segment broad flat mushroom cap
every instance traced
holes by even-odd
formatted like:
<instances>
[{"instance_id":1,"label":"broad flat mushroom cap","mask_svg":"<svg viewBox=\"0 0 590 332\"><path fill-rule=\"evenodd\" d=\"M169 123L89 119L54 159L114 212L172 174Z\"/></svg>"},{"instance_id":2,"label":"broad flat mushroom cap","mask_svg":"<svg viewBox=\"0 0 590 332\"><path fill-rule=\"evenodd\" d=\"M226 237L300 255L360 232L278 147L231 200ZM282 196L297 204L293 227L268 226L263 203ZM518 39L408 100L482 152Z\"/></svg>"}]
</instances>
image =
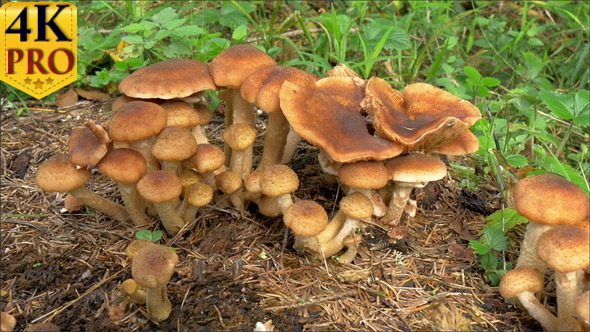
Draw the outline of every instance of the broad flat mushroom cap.
<instances>
[{"instance_id":1,"label":"broad flat mushroom cap","mask_svg":"<svg viewBox=\"0 0 590 332\"><path fill-rule=\"evenodd\" d=\"M522 267L508 271L503 277L499 287L500 294L506 299L510 299L523 292L536 292L541 291L544 287L544 281L542 276L539 271L531 267Z\"/></svg>"},{"instance_id":2,"label":"broad flat mushroom cap","mask_svg":"<svg viewBox=\"0 0 590 332\"><path fill-rule=\"evenodd\" d=\"M204 90L215 90L216 88L209 72L209 66L201 61L189 59L168 59L143 68L136 71L122 80L119 86L119 90L124 94L130 97L146 99L151 98L170 99L187 97Z\"/></svg>"},{"instance_id":3,"label":"broad flat mushroom cap","mask_svg":"<svg viewBox=\"0 0 590 332\"><path fill-rule=\"evenodd\" d=\"M138 181L137 185L137 189L141 196L147 200L154 203L160 203L167 202L180 196L182 192L182 184L179 178L172 172L164 170L157 170L147 174Z\"/></svg>"},{"instance_id":4,"label":"broad flat mushroom cap","mask_svg":"<svg viewBox=\"0 0 590 332\"><path fill-rule=\"evenodd\" d=\"M300 200L287 207L284 213L283 220L286 226L292 230L294 234L301 236L310 237L316 236L324 230L328 224L328 216L324 208L316 202L308 200Z\"/></svg>"},{"instance_id":5,"label":"broad flat mushroom cap","mask_svg":"<svg viewBox=\"0 0 590 332\"><path fill-rule=\"evenodd\" d=\"M552 228L541 235L537 242L537 254L547 265L550 268L557 272L566 273L588 268L590 265L590 238L589 233L581 229L565 225L557 225Z\"/></svg>"},{"instance_id":6,"label":"broad flat mushroom cap","mask_svg":"<svg viewBox=\"0 0 590 332\"><path fill-rule=\"evenodd\" d=\"M406 152L429 150L451 141L481 118L481 114L478 108L472 104L448 92L425 83L417 83L408 85L401 93L391 87L387 81L377 77L373 77L368 81L366 89L366 97L362 105L367 108L370 117L379 135L394 141L404 144Z\"/></svg>"},{"instance_id":7,"label":"broad flat mushroom cap","mask_svg":"<svg viewBox=\"0 0 590 332\"><path fill-rule=\"evenodd\" d=\"M363 97L362 93L351 78L329 77L317 80L313 86L303 86L285 81L280 91L280 103L283 113L293 128L299 135L310 143L322 149L334 160L338 162L352 162L364 160L385 160L399 155L403 149L402 145L383 138L372 136L367 127L367 122L360 112L360 102Z\"/></svg>"},{"instance_id":8,"label":"broad flat mushroom cap","mask_svg":"<svg viewBox=\"0 0 590 332\"><path fill-rule=\"evenodd\" d=\"M342 183L352 188L367 189L378 189L384 187L389 180L385 166L382 162L372 161L359 161L361 162L343 164L338 171L338 177Z\"/></svg>"},{"instance_id":9,"label":"broad flat mushroom cap","mask_svg":"<svg viewBox=\"0 0 590 332\"><path fill-rule=\"evenodd\" d=\"M145 173L147 169L147 164L145 159L142 154L135 150L126 148L121 148L115 149L109 151L100 162L98 166L98 171L103 174L118 182L125 183L133 183L138 181Z\"/></svg>"},{"instance_id":10,"label":"broad flat mushroom cap","mask_svg":"<svg viewBox=\"0 0 590 332\"><path fill-rule=\"evenodd\" d=\"M423 154L415 153L413 154L399 156L388 161L385 165L390 179L397 182L408 182L412 183L419 182L427 182L436 181L442 179L447 173L446 165L438 158L425 155Z\"/></svg>"},{"instance_id":11,"label":"broad flat mushroom cap","mask_svg":"<svg viewBox=\"0 0 590 332\"><path fill-rule=\"evenodd\" d=\"M136 141L144 139L156 134L166 127L167 121L166 111L160 106L154 103L139 101L132 101L124 105L114 114L109 123L109 134L112 139L116 141Z\"/></svg>"},{"instance_id":12,"label":"broad flat mushroom cap","mask_svg":"<svg viewBox=\"0 0 590 332\"><path fill-rule=\"evenodd\" d=\"M69 160L68 156L63 154L57 154L49 158L38 167L36 174L36 182L39 188L47 192L67 192L82 186L90 179L90 173L88 169L84 168L76 168Z\"/></svg>"},{"instance_id":13,"label":"broad flat mushroom cap","mask_svg":"<svg viewBox=\"0 0 590 332\"><path fill-rule=\"evenodd\" d=\"M179 261L177 254L169 248L163 245L154 244L145 247L139 250L133 259L132 266L132 278L141 286L147 288L155 288L165 284L170 280L173 274L175 266Z\"/></svg>"},{"instance_id":14,"label":"broad flat mushroom cap","mask_svg":"<svg viewBox=\"0 0 590 332\"><path fill-rule=\"evenodd\" d=\"M272 58L262 51L255 47L250 45L234 45L221 52L211 61L210 68L211 75L216 85L221 87L234 88L239 88L247 77L259 69L267 66L276 65L276 63Z\"/></svg>"},{"instance_id":15,"label":"broad flat mushroom cap","mask_svg":"<svg viewBox=\"0 0 590 332\"><path fill-rule=\"evenodd\" d=\"M559 176L551 174L539 174L522 179L516 182L513 192L516 210L523 216L536 223L552 225L561 224L571 225L579 223L586 219L590 208L588 196L575 184Z\"/></svg>"}]
</instances>

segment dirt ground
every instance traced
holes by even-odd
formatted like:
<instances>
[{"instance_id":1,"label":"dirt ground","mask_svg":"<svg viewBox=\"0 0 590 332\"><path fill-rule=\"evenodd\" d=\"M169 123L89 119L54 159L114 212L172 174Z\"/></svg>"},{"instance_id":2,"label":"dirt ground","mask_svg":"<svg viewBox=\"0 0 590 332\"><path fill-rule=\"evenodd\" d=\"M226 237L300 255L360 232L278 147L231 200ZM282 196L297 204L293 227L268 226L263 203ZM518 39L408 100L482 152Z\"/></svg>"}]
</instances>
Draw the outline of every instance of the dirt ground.
<instances>
[{"instance_id":1,"label":"dirt ground","mask_svg":"<svg viewBox=\"0 0 590 332\"><path fill-rule=\"evenodd\" d=\"M29 323L54 322L64 331L102 331L145 330L164 331L253 330L256 323L271 320L276 330L418 331L433 330L502 330L521 331L540 330L540 326L523 311L506 303L484 278L467 241L478 237L485 216L501 207L501 196L490 183L476 192L461 188L453 174L416 192L419 213L408 223L406 241L391 244L382 227L375 223L366 223L359 255L352 264L344 264L332 259L322 262L311 261L292 249L293 239L279 218L266 218L251 208L242 215L236 210L209 205L200 210L198 219L173 238L164 238L161 243L175 248L180 258L175 274L168 285L173 311L170 319L158 324L148 319L144 307L128 303L117 286L131 276L129 260L124 251L138 230L129 224L122 224L91 210L72 213L62 212L65 194L45 193L36 188L34 177L37 166L51 155L65 150L70 130L90 119L100 124L109 118L111 99L101 102L82 101L68 109L57 111L32 111L29 116L18 117L12 108L1 112L1 193L2 211L1 234L1 309L17 317L17 331L22 331ZM324 181L316 162L317 149L303 142L291 165L301 177L301 187L294 195L300 199L314 199L332 213L342 195L337 185ZM114 183L96 172L88 186L96 192L115 200L120 200ZM219 144L222 117L217 113L208 130L214 143ZM506 253L506 260L513 262L519 239L513 239L513 249ZM54 109L54 105L38 104L31 107ZM149 229L161 229L155 219ZM469 166L469 158L458 160Z\"/></svg>"}]
</instances>

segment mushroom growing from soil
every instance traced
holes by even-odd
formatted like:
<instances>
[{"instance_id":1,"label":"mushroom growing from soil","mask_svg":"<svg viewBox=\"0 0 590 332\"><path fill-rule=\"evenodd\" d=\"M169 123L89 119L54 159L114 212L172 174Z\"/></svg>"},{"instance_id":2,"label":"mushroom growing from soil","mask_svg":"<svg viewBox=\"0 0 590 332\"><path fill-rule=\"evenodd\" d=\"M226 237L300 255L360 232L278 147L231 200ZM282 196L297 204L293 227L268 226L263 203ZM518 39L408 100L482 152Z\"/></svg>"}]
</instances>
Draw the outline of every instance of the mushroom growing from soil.
<instances>
[{"instance_id":1,"label":"mushroom growing from soil","mask_svg":"<svg viewBox=\"0 0 590 332\"><path fill-rule=\"evenodd\" d=\"M577 323L575 319L575 300L584 292L584 270L590 266L590 238L589 233L581 229L565 225L556 225L542 234L538 239L536 252L540 259L546 263L549 268L555 271L556 292L557 298L558 320L557 329L561 331L574 331L578 329Z\"/></svg>"},{"instance_id":2,"label":"mushroom growing from soil","mask_svg":"<svg viewBox=\"0 0 590 332\"><path fill-rule=\"evenodd\" d=\"M122 292L134 303L142 305L146 304L146 292L144 288L139 286L134 279L130 278L125 280L119 287Z\"/></svg>"},{"instance_id":3,"label":"mushroom growing from soil","mask_svg":"<svg viewBox=\"0 0 590 332\"><path fill-rule=\"evenodd\" d=\"M241 211L243 210L244 206L243 207L242 190L243 180L239 174L230 170L225 171L220 173L215 176L215 183L217 188L225 194L228 195L230 201L232 205Z\"/></svg>"},{"instance_id":4,"label":"mushroom growing from soil","mask_svg":"<svg viewBox=\"0 0 590 332\"><path fill-rule=\"evenodd\" d=\"M346 186L345 191L349 194L356 192L361 192L373 202L373 212L379 209L383 204L381 197L379 195L375 195L376 191L386 186L389 179L383 162L377 161L360 161L358 162L346 163L342 164L338 170L338 179L342 184Z\"/></svg>"},{"instance_id":5,"label":"mushroom growing from soil","mask_svg":"<svg viewBox=\"0 0 590 332\"><path fill-rule=\"evenodd\" d=\"M539 258L536 253L537 243L539 236L556 225L574 225L586 220L590 208L588 197L585 192L573 183L559 176L551 174L541 174L528 177L516 182L513 192L516 211L529 220L521 246L520 252L516 267L528 266L536 268L543 274L546 270L546 265Z\"/></svg>"},{"instance_id":6,"label":"mushroom growing from soil","mask_svg":"<svg viewBox=\"0 0 590 332\"><path fill-rule=\"evenodd\" d=\"M230 164L230 169L244 178L248 174L250 173L250 169L246 170L244 169L250 165L246 160L247 156L244 154L246 149L251 148L256 138L256 132L255 128L248 124L242 123L234 123L225 129L223 136L223 140L231 150L231 154L232 156Z\"/></svg>"},{"instance_id":7,"label":"mushroom growing from soil","mask_svg":"<svg viewBox=\"0 0 590 332\"><path fill-rule=\"evenodd\" d=\"M90 178L90 171L84 168L77 168L71 164L67 155L58 154L49 158L38 167L36 175L36 182L40 189L47 192L68 192L78 199L84 204L96 210L104 213L119 221L123 222L129 219L129 215L126 209L122 206L96 194L90 191L85 185Z\"/></svg>"},{"instance_id":8,"label":"mushroom growing from soil","mask_svg":"<svg viewBox=\"0 0 590 332\"><path fill-rule=\"evenodd\" d=\"M289 167L285 165L277 164L269 167L261 174L260 181L261 194L272 197L276 197L280 209L283 213L287 207L293 204L291 194L297 190L299 186L299 179L296 173Z\"/></svg>"},{"instance_id":9,"label":"mushroom growing from soil","mask_svg":"<svg viewBox=\"0 0 590 332\"><path fill-rule=\"evenodd\" d=\"M545 330L554 332L557 328L557 318L536 298L535 293L542 291L544 286L543 279L543 275L537 270L531 267L520 267L507 272L502 279L499 288L500 294L506 299L517 299L528 312L532 316L542 325Z\"/></svg>"},{"instance_id":10,"label":"mushroom growing from soil","mask_svg":"<svg viewBox=\"0 0 590 332\"><path fill-rule=\"evenodd\" d=\"M136 188L136 184L146 172L147 167L145 159L141 153L132 149L120 148L122 149L113 149L108 152L100 162L98 166L98 171L116 181L122 198L131 219L136 226L141 226L145 225L150 221L145 211L145 205L144 201L139 195Z\"/></svg>"},{"instance_id":11,"label":"mushroom growing from soil","mask_svg":"<svg viewBox=\"0 0 590 332\"><path fill-rule=\"evenodd\" d=\"M221 148L211 144L199 144L195 153L187 159L181 162L182 167L192 169L203 176L203 181L214 189L217 189L214 177L214 173L223 167L226 160L225 154Z\"/></svg>"},{"instance_id":12,"label":"mushroom growing from soil","mask_svg":"<svg viewBox=\"0 0 590 332\"><path fill-rule=\"evenodd\" d=\"M182 185L180 179L172 172L164 170L158 170L147 174L138 181L137 185L137 189L141 196L148 201L153 203L165 229L169 235L174 235L178 233L180 229L184 226L184 222L180 214L176 212L173 202L179 198L182 192Z\"/></svg>"},{"instance_id":13,"label":"mushroom growing from soil","mask_svg":"<svg viewBox=\"0 0 590 332\"><path fill-rule=\"evenodd\" d=\"M322 232L328 224L328 216L324 208L316 202L309 200L300 200L290 205L283 210L283 222L295 235L295 240L294 249L301 251L305 251L318 255L320 252L318 239L315 237Z\"/></svg>"},{"instance_id":14,"label":"mushroom growing from soil","mask_svg":"<svg viewBox=\"0 0 590 332\"><path fill-rule=\"evenodd\" d=\"M167 127L177 126L190 129L198 144L205 144L209 143L206 133L203 127L211 121L213 115L211 110L205 105L201 103L196 104L192 104L179 100L170 100L159 104L167 111Z\"/></svg>"},{"instance_id":15,"label":"mushroom growing from soil","mask_svg":"<svg viewBox=\"0 0 590 332\"><path fill-rule=\"evenodd\" d=\"M110 141L107 133L102 126L96 125L90 122L86 122L84 127L79 127L73 128L70 136L68 139L68 152L71 163L77 166L90 168L97 165L107 152L107 143Z\"/></svg>"},{"instance_id":16,"label":"mushroom growing from soil","mask_svg":"<svg viewBox=\"0 0 590 332\"><path fill-rule=\"evenodd\" d=\"M132 276L136 283L146 289L146 303L148 316L155 321L162 321L168 318L172 310L172 306L168 296L166 285L171 278L178 260L177 254L168 247L156 244L143 247L134 257L132 263Z\"/></svg>"},{"instance_id":17,"label":"mushroom growing from soil","mask_svg":"<svg viewBox=\"0 0 590 332\"><path fill-rule=\"evenodd\" d=\"M208 204L212 201L214 193L212 188L208 185L204 183L197 183L188 187L185 193L185 198L189 204L186 209L183 213L183 220L187 223L194 220L196 214L200 208Z\"/></svg>"},{"instance_id":18,"label":"mushroom growing from soil","mask_svg":"<svg viewBox=\"0 0 590 332\"><path fill-rule=\"evenodd\" d=\"M189 129L181 127L171 126L173 127L166 127L158 134L151 147L151 152L154 157L160 161L161 169L167 170L176 174L180 171L180 162L190 157L196 152L198 145L194 137Z\"/></svg>"}]
</instances>

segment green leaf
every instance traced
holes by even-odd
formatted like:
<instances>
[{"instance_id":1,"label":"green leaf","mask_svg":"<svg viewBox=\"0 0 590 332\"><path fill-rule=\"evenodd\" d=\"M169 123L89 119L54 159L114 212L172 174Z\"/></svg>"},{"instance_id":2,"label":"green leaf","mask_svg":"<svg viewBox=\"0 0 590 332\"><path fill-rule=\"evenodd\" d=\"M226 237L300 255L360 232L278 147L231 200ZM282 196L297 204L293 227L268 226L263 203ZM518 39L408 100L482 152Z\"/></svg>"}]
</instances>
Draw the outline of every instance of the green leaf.
<instances>
[{"instance_id":1,"label":"green leaf","mask_svg":"<svg viewBox=\"0 0 590 332\"><path fill-rule=\"evenodd\" d=\"M501 230L505 233L511 229L518 224L527 223L529 220L522 216L514 209L506 208L495 212L485 218L488 222L485 226L485 228L496 228Z\"/></svg>"},{"instance_id":2,"label":"green leaf","mask_svg":"<svg viewBox=\"0 0 590 332\"><path fill-rule=\"evenodd\" d=\"M482 77L482 82L485 86L490 87L494 87L500 85L501 82L497 79L492 77L484 77L483 79Z\"/></svg>"},{"instance_id":3,"label":"green leaf","mask_svg":"<svg viewBox=\"0 0 590 332\"><path fill-rule=\"evenodd\" d=\"M247 25L243 24L244 25L239 25L239 26L235 28L232 34L232 39L235 40L240 41L247 37L248 33L247 29Z\"/></svg>"},{"instance_id":4,"label":"green leaf","mask_svg":"<svg viewBox=\"0 0 590 332\"><path fill-rule=\"evenodd\" d=\"M551 92L545 91L540 91L539 95L544 104L551 110L554 115L561 119L566 120L572 119L573 115L569 108L572 104L573 100L572 96L563 95L559 95Z\"/></svg>"},{"instance_id":5,"label":"green leaf","mask_svg":"<svg viewBox=\"0 0 590 332\"><path fill-rule=\"evenodd\" d=\"M187 25L178 28L174 30L174 34L179 37L183 37L196 36L201 35L205 33L204 29L198 26L194 25Z\"/></svg>"},{"instance_id":6,"label":"green leaf","mask_svg":"<svg viewBox=\"0 0 590 332\"><path fill-rule=\"evenodd\" d=\"M143 39L141 36L135 35L127 35L129 36L124 36L120 39L128 43L133 44L141 44L143 43Z\"/></svg>"},{"instance_id":7,"label":"green leaf","mask_svg":"<svg viewBox=\"0 0 590 332\"><path fill-rule=\"evenodd\" d=\"M185 17L181 19L175 19L167 22L163 24L163 28L167 29L168 30L174 30L179 27L183 25L186 21Z\"/></svg>"},{"instance_id":8,"label":"green leaf","mask_svg":"<svg viewBox=\"0 0 590 332\"><path fill-rule=\"evenodd\" d=\"M477 254L482 255L486 254L490 251L490 247L483 243L477 240L470 240L469 242L471 247L472 247Z\"/></svg>"},{"instance_id":9,"label":"green leaf","mask_svg":"<svg viewBox=\"0 0 590 332\"><path fill-rule=\"evenodd\" d=\"M161 231L140 230L135 234L135 238L139 240L140 239L145 239L149 241L155 242L160 240L161 239L163 235L162 231Z\"/></svg>"},{"instance_id":10,"label":"green leaf","mask_svg":"<svg viewBox=\"0 0 590 332\"><path fill-rule=\"evenodd\" d=\"M470 78L475 81L479 81L482 77L482 76L474 67L470 66L466 66L463 68L466 75Z\"/></svg>"},{"instance_id":11,"label":"green leaf","mask_svg":"<svg viewBox=\"0 0 590 332\"><path fill-rule=\"evenodd\" d=\"M529 163L528 159L524 156L519 154L512 154L514 155L509 155L505 158L507 162L510 166L517 167L522 167L530 164Z\"/></svg>"},{"instance_id":12,"label":"green leaf","mask_svg":"<svg viewBox=\"0 0 590 332\"><path fill-rule=\"evenodd\" d=\"M480 263L485 270L493 270L497 269L498 264L498 260L497 255L491 252L485 253L487 254L482 255L480 259Z\"/></svg>"},{"instance_id":13,"label":"green leaf","mask_svg":"<svg viewBox=\"0 0 590 332\"><path fill-rule=\"evenodd\" d=\"M500 251L507 250L509 242L507 237L502 229L489 227L488 228L484 228L483 233L483 239L485 243L487 243L490 248L494 250Z\"/></svg>"},{"instance_id":14,"label":"green leaf","mask_svg":"<svg viewBox=\"0 0 590 332\"><path fill-rule=\"evenodd\" d=\"M542 46L546 45L538 38L534 37L528 39L527 44L531 46Z\"/></svg>"},{"instance_id":15,"label":"green leaf","mask_svg":"<svg viewBox=\"0 0 590 332\"><path fill-rule=\"evenodd\" d=\"M158 23L163 26L169 22L170 22L178 18L178 15L174 9L170 7L167 7L152 15L152 21Z\"/></svg>"}]
</instances>

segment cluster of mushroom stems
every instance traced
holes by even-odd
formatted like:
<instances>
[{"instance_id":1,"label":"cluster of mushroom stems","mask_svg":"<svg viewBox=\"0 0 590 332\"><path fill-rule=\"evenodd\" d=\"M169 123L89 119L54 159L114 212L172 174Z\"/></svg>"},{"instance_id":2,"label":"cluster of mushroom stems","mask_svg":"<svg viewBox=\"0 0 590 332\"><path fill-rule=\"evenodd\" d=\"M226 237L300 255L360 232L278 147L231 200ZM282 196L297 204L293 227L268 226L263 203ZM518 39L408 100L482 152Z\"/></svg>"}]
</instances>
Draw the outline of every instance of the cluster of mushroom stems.
<instances>
[{"instance_id":1,"label":"cluster of mushroom stems","mask_svg":"<svg viewBox=\"0 0 590 332\"><path fill-rule=\"evenodd\" d=\"M468 128L481 118L480 110L469 102L428 84L418 83L408 85L400 92L378 76L365 80L345 65L338 65L322 78L295 68L279 65L267 54L252 45L237 45L224 50L209 63L184 59L165 60L138 70L121 81L119 88L123 95L113 103L111 120L101 125L88 122L82 127L74 128L68 142L68 153L54 155L38 167L37 178L38 187L47 192L68 192L89 207L105 213L120 222L130 221L139 228L148 227L155 217L170 236L174 235L197 218L200 208L208 204L227 204L243 212L251 204L256 204L260 213L272 217L282 216L285 225L295 234L295 248L315 259L324 259L345 251L338 257L341 262L352 262L357 254L363 220L378 220L394 239L400 238L404 227L401 221L413 217L417 203L411 198L412 190L446 177L447 167L437 155L457 156L475 152L480 145ZM336 179L346 194L340 201L338 210L330 219L324 208L312 200L296 198L301 179L289 166L301 138L318 148L318 164L327 178ZM217 91L217 95L224 103L223 148L210 143L207 128L214 114L207 104L207 91ZM85 187L94 168L116 182L123 201L122 205L99 196ZM155 320L160 320L166 311L149 304L152 297L164 298L163 291L149 278L137 284L145 287L148 310ZM259 138L256 122L257 109L267 114L261 157L255 156L252 149Z\"/></svg>"},{"instance_id":2,"label":"cluster of mushroom stems","mask_svg":"<svg viewBox=\"0 0 590 332\"><path fill-rule=\"evenodd\" d=\"M589 200L587 195L577 186L561 177L551 174L540 174L525 178L517 182L513 191L515 207L518 212L529 220L515 268L506 273L500 282L500 293L504 298L515 301L524 307L542 326L547 331L588 331L590 327L590 309L588 305L590 298L590 239ZM556 290L557 316L538 299L544 293L547 270L551 270Z\"/></svg>"}]
</instances>

